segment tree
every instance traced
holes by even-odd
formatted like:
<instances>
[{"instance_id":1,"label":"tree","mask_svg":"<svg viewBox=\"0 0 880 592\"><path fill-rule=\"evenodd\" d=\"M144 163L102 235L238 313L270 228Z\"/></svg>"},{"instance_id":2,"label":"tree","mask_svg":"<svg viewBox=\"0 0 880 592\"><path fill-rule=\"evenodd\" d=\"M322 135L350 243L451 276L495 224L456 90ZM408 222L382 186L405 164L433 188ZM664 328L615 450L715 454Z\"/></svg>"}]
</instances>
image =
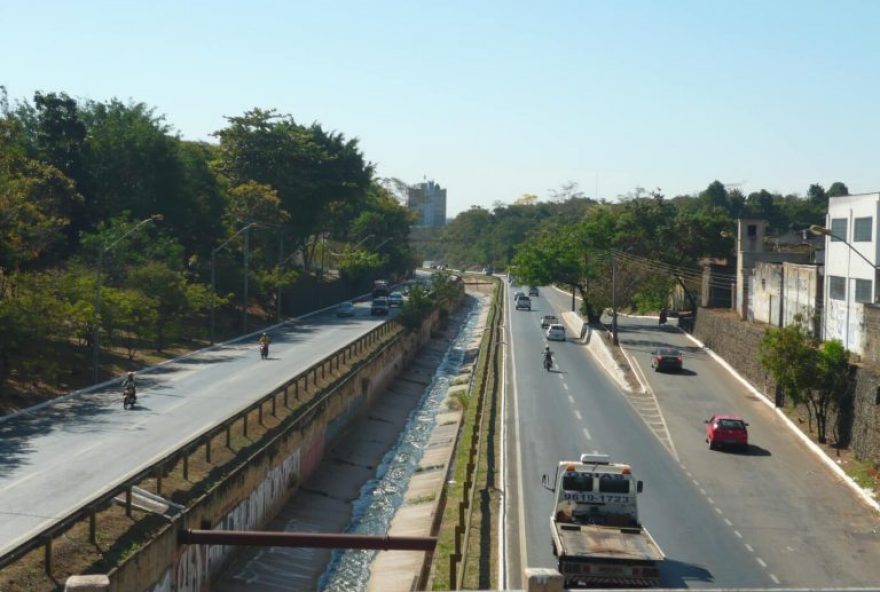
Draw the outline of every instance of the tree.
<instances>
[{"instance_id":1,"label":"tree","mask_svg":"<svg viewBox=\"0 0 880 592\"><path fill-rule=\"evenodd\" d=\"M828 200L828 196L823 187L819 183L814 183L809 186L807 193L807 198L810 203L817 206L827 207Z\"/></svg>"},{"instance_id":2,"label":"tree","mask_svg":"<svg viewBox=\"0 0 880 592\"><path fill-rule=\"evenodd\" d=\"M814 388L807 391L806 401L809 417L815 416L817 429L817 438L820 443L827 443L827 422L830 409L839 408L840 401L846 394L848 387L849 372L848 353L839 340L832 340L823 343L816 356L815 379Z\"/></svg>"},{"instance_id":3,"label":"tree","mask_svg":"<svg viewBox=\"0 0 880 592\"><path fill-rule=\"evenodd\" d=\"M768 329L761 343L759 355L762 366L770 372L784 396L789 397L795 405L803 403L807 396L807 391L814 385L814 375L817 364L816 351L812 346L812 338L800 315L796 315L794 323L785 327Z\"/></svg>"},{"instance_id":4,"label":"tree","mask_svg":"<svg viewBox=\"0 0 880 592\"><path fill-rule=\"evenodd\" d=\"M201 284L189 284L182 273L174 271L161 262L150 262L145 265L132 270L128 276L132 285L137 286L147 295L154 299L156 303L155 330L156 348L159 352L163 349L169 336L178 336L182 320L190 313L206 309L209 305L210 288Z\"/></svg>"},{"instance_id":5,"label":"tree","mask_svg":"<svg viewBox=\"0 0 880 592\"><path fill-rule=\"evenodd\" d=\"M283 209L293 215L285 224L302 250L307 269L317 244L314 238L328 228L329 213L333 205L357 202L364 199L372 178L373 166L365 162L356 139L346 139L341 133L327 132L317 122L307 127L299 124L290 116L281 116L273 110L254 109L238 117L228 117L229 125L213 134L221 140L214 166L233 186L252 181L270 186L277 192Z\"/></svg>"},{"instance_id":6,"label":"tree","mask_svg":"<svg viewBox=\"0 0 880 592\"><path fill-rule=\"evenodd\" d=\"M849 191L847 186L842 182L837 181L837 182L832 183L827 192L827 197L830 198L849 195Z\"/></svg>"}]
</instances>

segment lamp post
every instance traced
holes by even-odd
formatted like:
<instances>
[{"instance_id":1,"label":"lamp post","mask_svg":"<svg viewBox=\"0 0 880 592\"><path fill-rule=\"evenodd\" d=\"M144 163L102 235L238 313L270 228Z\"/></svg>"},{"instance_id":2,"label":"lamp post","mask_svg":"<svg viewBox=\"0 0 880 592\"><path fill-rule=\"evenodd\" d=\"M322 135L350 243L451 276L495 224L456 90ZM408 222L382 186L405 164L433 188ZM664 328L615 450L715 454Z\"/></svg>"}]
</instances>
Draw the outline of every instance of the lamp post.
<instances>
[{"instance_id":1,"label":"lamp post","mask_svg":"<svg viewBox=\"0 0 880 592\"><path fill-rule=\"evenodd\" d=\"M252 222L240 229L228 239L220 245L212 250L211 255L211 286L210 309L210 341L212 345L215 341L215 287L216 283L215 270L216 254L235 238L242 233L247 231L256 224ZM247 270L248 264L247 251L248 243L246 234L245 251L245 302L244 300L245 327L246 329L247 291Z\"/></svg>"},{"instance_id":2,"label":"lamp post","mask_svg":"<svg viewBox=\"0 0 880 592\"><path fill-rule=\"evenodd\" d=\"M151 222L157 221L161 221L163 218L162 214L155 214L143 220L142 220L120 237L108 245L103 245L99 248L96 270L96 283L95 316L94 334L93 337L93 382L97 384L99 373L99 359L100 345L99 341L100 331L101 285L101 280L104 255L111 250L119 243L144 225Z\"/></svg>"},{"instance_id":3,"label":"lamp post","mask_svg":"<svg viewBox=\"0 0 880 592\"><path fill-rule=\"evenodd\" d=\"M809 231L816 236L826 236L843 243L848 247L848 254L846 284L846 311L847 315L846 328L846 340L845 347L849 348L849 330L850 294L850 255L854 253L869 265L874 271L873 286L875 294L877 289L877 273L878 265L873 262L845 239L839 236L835 235L831 229L818 225L813 224L809 227ZM823 321L823 340L825 337L827 324ZM827 307L823 312L823 317L827 322ZM829 256L826 248L826 268ZM830 287L829 282L826 282L827 288L830 293Z\"/></svg>"}]
</instances>

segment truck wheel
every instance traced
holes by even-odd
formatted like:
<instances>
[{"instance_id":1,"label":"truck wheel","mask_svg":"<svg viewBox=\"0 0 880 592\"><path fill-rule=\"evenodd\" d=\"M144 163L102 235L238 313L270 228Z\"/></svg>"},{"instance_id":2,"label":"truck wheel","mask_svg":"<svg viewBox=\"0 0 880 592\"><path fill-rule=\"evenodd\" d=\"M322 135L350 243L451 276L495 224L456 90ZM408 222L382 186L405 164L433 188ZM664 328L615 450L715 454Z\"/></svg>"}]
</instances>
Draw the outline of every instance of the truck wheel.
<instances>
[{"instance_id":1,"label":"truck wheel","mask_svg":"<svg viewBox=\"0 0 880 592\"><path fill-rule=\"evenodd\" d=\"M553 555L553 556L557 556L558 554L556 546L554 541L551 538L551 547Z\"/></svg>"}]
</instances>

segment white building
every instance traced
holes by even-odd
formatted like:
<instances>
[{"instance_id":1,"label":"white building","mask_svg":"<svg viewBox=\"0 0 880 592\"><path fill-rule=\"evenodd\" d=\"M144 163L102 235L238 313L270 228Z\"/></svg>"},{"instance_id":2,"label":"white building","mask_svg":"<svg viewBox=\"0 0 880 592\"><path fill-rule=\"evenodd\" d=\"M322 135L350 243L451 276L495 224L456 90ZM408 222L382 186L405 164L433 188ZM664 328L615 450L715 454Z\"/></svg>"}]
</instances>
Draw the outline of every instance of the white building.
<instances>
[{"instance_id":1,"label":"white building","mask_svg":"<svg viewBox=\"0 0 880 592\"><path fill-rule=\"evenodd\" d=\"M431 180L408 187L407 192L407 205L409 209L416 212L418 217L415 225L423 227L441 227L446 225L446 189L441 188L440 185Z\"/></svg>"},{"instance_id":2,"label":"white building","mask_svg":"<svg viewBox=\"0 0 880 592\"><path fill-rule=\"evenodd\" d=\"M832 235L826 237L825 254L825 272L822 328L824 340L839 339L847 349L860 355L864 353L864 304L878 302L877 264L880 259L877 236L880 217L880 192L830 198L826 224Z\"/></svg>"}]
</instances>

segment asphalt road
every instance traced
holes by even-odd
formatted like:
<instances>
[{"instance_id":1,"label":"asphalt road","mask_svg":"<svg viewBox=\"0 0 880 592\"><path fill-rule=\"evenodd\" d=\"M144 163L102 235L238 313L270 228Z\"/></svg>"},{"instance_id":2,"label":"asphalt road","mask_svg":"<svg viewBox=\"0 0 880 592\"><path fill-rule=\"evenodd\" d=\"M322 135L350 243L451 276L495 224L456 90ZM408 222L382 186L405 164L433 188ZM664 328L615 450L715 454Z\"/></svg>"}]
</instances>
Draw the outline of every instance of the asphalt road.
<instances>
[{"instance_id":1,"label":"asphalt road","mask_svg":"<svg viewBox=\"0 0 880 592\"><path fill-rule=\"evenodd\" d=\"M550 374L541 369L541 351L546 343L540 328L540 316L570 309L570 297L545 287L529 312L509 310L506 416L508 435L507 495L508 587L518 587L522 567L556 567L549 543L549 521L554 495L541 487L541 474L553 476L557 460L596 450L631 465L636 476L645 482L645 492L639 496L640 518L668 557L661 566L662 587L809 587L876 586L880 579L880 525L852 491L836 480L832 473L786 429L771 410L757 400L725 370L673 328L660 332L655 322L621 318L621 340L636 359L656 395L673 449L667 448L583 346L570 342L552 344L557 366ZM710 451L704 441L704 419L714 412L740 413L749 420L754 444L746 454ZM687 347L684 374L662 375L651 372L649 352L658 343Z\"/></svg>"},{"instance_id":2,"label":"asphalt road","mask_svg":"<svg viewBox=\"0 0 880 592\"><path fill-rule=\"evenodd\" d=\"M246 342L218 346L163 365L138 376L138 403L134 410L123 411L120 385L114 385L92 393L72 396L31 413L22 414L0 422L0 555L5 554L113 485L123 482L202 432L238 412L306 368L385 321L385 317L370 317L368 303L357 306L355 318L336 319L332 312L301 319L271 332L270 356L266 362L260 359L256 336Z\"/></svg>"}]
</instances>

